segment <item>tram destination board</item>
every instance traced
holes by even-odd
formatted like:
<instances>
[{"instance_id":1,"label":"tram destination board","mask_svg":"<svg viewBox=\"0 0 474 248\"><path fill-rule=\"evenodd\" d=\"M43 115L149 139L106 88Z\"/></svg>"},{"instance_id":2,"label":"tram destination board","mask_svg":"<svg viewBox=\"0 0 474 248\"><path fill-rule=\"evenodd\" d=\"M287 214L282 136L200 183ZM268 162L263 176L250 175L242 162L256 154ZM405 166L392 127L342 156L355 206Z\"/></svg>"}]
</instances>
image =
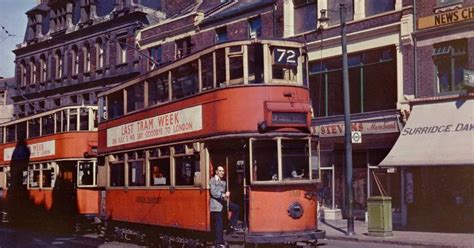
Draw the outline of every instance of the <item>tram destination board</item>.
<instances>
[{"instance_id":1,"label":"tram destination board","mask_svg":"<svg viewBox=\"0 0 474 248\"><path fill-rule=\"evenodd\" d=\"M273 54L274 64L286 67L291 66L289 67L294 67L298 65L299 50L297 49L286 48L280 47L274 47L273 52Z\"/></svg>"},{"instance_id":2,"label":"tram destination board","mask_svg":"<svg viewBox=\"0 0 474 248\"><path fill-rule=\"evenodd\" d=\"M306 124L307 122L307 113L303 112L272 112L272 124Z\"/></svg>"}]
</instances>

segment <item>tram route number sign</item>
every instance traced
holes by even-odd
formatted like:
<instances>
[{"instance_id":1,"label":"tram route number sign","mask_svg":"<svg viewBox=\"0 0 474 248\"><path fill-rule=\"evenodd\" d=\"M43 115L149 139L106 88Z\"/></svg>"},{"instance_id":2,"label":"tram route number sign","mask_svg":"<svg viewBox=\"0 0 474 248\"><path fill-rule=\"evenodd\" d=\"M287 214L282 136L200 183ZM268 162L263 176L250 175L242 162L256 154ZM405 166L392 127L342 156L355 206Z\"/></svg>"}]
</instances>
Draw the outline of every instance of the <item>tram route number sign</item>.
<instances>
[{"instance_id":1,"label":"tram route number sign","mask_svg":"<svg viewBox=\"0 0 474 248\"><path fill-rule=\"evenodd\" d=\"M294 49L278 47L275 47L273 50L274 64L285 66L297 66L298 63L299 51L298 49Z\"/></svg>"},{"instance_id":2,"label":"tram route number sign","mask_svg":"<svg viewBox=\"0 0 474 248\"><path fill-rule=\"evenodd\" d=\"M362 143L362 135L361 131L352 131L351 133L352 143Z\"/></svg>"}]
</instances>

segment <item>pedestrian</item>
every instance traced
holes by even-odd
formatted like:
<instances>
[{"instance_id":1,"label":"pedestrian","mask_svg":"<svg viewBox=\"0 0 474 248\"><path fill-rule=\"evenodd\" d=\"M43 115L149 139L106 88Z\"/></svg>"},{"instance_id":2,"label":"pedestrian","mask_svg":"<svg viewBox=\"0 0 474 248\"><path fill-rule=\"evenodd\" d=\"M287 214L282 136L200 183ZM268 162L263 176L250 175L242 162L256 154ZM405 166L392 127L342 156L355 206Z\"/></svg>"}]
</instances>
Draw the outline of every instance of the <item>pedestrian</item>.
<instances>
[{"instance_id":1,"label":"pedestrian","mask_svg":"<svg viewBox=\"0 0 474 248\"><path fill-rule=\"evenodd\" d=\"M218 166L215 171L215 175L210 180L210 193L211 197L210 202L211 220L213 224L213 229L215 236L215 241L216 247L225 247L223 236L224 232L223 217L224 209L228 206L225 204L229 203L229 209L231 212L230 225L229 227L231 231L236 227L239 210L239 206L236 204L229 201L230 196L230 192L226 190L226 181L223 180L224 178L225 171L223 166Z\"/></svg>"}]
</instances>

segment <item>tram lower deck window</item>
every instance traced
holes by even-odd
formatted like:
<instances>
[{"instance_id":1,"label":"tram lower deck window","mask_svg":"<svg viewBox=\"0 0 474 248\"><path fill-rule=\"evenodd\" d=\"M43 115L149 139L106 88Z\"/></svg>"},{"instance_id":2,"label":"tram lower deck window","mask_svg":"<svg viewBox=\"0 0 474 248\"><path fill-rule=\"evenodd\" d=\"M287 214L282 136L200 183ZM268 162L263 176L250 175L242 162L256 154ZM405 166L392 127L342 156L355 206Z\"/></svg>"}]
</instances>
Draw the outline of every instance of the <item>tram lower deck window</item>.
<instances>
[{"instance_id":1,"label":"tram lower deck window","mask_svg":"<svg viewBox=\"0 0 474 248\"><path fill-rule=\"evenodd\" d=\"M257 140L252 142L253 154L253 180L260 181L278 180L278 168L277 145L277 140Z\"/></svg>"},{"instance_id":2,"label":"tram lower deck window","mask_svg":"<svg viewBox=\"0 0 474 248\"><path fill-rule=\"evenodd\" d=\"M144 161L142 160L137 160L135 161L129 161L128 164L128 173L129 183L128 181L129 186L145 186L145 172Z\"/></svg>"},{"instance_id":3,"label":"tram lower deck window","mask_svg":"<svg viewBox=\"0 0 474 248\"><path fill-rule=\"evenodd\" d=\"M164 158L162 159L158 159L150 160L150 186L170 185L170 159L168 158Z\"/></svg>"},{"instance_id":4,"label":"tram lower deck window","mask_svg":"<svg viewBox=\"0 0 474 248\"><path fill-rule=\"evenodd\" d=\"M196 177L199 177L200 167L200 160L199 155L192 155L190 156L185 156L175 157L175 165L176 185L194 185Z\"/></svg>"},{"instance_id":5,"label":"tram lower deck window","mask_svg":"<svg viewBox=\"0 0 474 248\"><path fill-rule=\"evenodd\" d=\"M124 163L115 163L110 166L111 170L110 171L110 186L123 186L125 185L124 168Z\"/></svg>"}]
</instances>

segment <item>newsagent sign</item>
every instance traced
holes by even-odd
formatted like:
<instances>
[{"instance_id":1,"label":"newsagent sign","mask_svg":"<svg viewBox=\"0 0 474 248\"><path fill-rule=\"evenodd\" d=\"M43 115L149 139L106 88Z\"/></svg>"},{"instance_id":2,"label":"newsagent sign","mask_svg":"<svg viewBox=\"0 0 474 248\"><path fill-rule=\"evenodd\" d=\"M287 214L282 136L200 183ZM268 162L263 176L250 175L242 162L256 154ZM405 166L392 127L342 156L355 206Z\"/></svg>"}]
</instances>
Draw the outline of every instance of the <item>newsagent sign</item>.
<instances>
[{"instance_id":1,"label":"newsagent sign","mask_svg":"<svg viewBox=\"0 0 474 248\"><path fill-rule=\"evenodd\" d=\"M399 132L399 128L397 120L390 120L388 121L383 121L361 122L355 122L351 123L351 132L360 132L360 134L377 134L388 133ZM312 133L320 136L321 137L331 137L344 136L345 129L343 121L336 123L326 124L314 126L312 128Z\"/></svg>"},{"instance_id":2,"label":"newsagent sign","mask_svg":"<svg viewBox=\"0 0 474 248\"><path fill-rule=\"evenodd\" d=\"M52 141L40 142L41 143L28 144L28 147L30 151L30 159L33 158L37 158L47 156L55 155L55 142L53 139ZM5 148L4 151L4 161L10 161L12 158L15 147L11 147L13 148Z\"/></svg>"},{"instance_id":3,"label":"newsagent sign","mask_svg":"<svg viewBox=\"0 0 474 248\"><path fill-rule=\"evenodd\" d=\"M470 20L474 19L474 6L464 8L440 13L430 16L418 18L418 29L422 29L456 23L463 21Z\"/></svg>"},{"instance_id":4,"label":"newsagent sign","mask_svg":"<svg viewBox=\"0 0 474 248\"><path fill-rule=\"evenodd\" d=\"M168 113L130 123L107 129L107 147L110 147L159 138L202 130L202 105L193 107L173 112Z\"/></svg>"}]
</instances>

